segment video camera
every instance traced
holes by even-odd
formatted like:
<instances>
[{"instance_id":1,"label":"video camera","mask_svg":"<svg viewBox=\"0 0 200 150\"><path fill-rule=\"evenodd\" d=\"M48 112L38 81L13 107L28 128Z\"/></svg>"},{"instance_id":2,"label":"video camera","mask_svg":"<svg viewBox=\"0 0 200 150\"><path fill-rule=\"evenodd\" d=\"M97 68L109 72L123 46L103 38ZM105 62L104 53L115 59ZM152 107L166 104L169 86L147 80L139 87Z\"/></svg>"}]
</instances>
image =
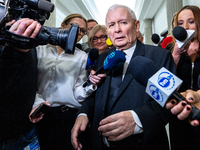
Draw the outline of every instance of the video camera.
<instances>
[{"instance_id":1,"label":"video camera","mask_svg":"<svg viewBox=\"0 0 200 150\"><path fill-rule=\"evenodd\" d=\"M26 49L34 48L35 47L39 45L44 45L48 44L57 45L61 47L65 50L65 53L74 54L75 45L77 40L78 33L78 29L79 29L77 24L73 24L69 29L62 30L58 28L42 26L40 31L36 38L31 38L15 34L9 31L10 26L5 27L5 23L10 21L13 20L17 20L23 18L29 18L37 21L42 25L44 24L45 20L49 19L50 13L51 12L53 12L54 8L54 4L48 1L44 0L0 0L0 46L10 44L19 48Z\"/></svg>"}]
</instances>

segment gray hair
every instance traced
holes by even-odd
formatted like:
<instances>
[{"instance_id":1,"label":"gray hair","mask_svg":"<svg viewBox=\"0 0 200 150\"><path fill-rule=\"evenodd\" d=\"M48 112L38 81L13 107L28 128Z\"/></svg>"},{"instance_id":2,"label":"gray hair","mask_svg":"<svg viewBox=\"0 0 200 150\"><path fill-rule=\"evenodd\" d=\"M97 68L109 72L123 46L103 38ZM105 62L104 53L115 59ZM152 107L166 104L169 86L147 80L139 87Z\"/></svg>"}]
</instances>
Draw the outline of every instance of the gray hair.
<instances>
[{"instance_id":1,"label":"gray hair","mask_svg":"<svg viewBox=\"0 0 200 150\"><path fill-rule=\"evenodd\" d=\"M107 14L109 11L113 11L117 9L118 8L123 8L127 9L129 13L134 20L138 20L136 18L136 16L133 10L128 7L124 5L116 4L113 5L109 8ZM106 16L106 18L107 18L107 17Z\"/></svg>"}]
</instances>

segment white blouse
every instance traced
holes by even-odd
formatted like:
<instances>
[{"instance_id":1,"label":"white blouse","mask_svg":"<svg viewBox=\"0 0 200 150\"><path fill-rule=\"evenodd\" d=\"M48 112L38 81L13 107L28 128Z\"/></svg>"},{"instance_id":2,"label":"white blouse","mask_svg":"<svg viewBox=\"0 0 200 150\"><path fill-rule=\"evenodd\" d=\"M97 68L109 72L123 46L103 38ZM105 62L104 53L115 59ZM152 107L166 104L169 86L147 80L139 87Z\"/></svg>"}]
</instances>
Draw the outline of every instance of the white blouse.
<instances>
[{"instance_id":1,"label":"white blouse","mask_svg":"<svg viewBox=\"0 0 200 150\"><path fill-rule=\"evenodd\" d=\"M33 107L34 107L41 103L45 101L49 101L51 106L54 107L64 105L68 106L72 108L80 108L81 104L95 89L92 88L92 85L83 88L82 85L86 80L88 76L85 68L87 60L87 54L76 47L74 54L68 54L64 52L59 55L56 46L48 44L49 45L41 46L37 47L38 67L38 89Z\"/></svg>"}]
</instances>

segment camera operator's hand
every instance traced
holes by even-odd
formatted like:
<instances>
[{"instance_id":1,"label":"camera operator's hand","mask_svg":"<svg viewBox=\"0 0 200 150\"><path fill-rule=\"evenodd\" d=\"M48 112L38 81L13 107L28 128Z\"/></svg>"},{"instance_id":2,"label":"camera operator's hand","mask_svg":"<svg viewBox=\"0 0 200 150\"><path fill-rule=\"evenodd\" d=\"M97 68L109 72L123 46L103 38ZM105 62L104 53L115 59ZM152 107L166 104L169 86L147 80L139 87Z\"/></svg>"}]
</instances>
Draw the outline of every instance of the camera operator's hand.
<instances>
[{"instance_id":1,"label":"camera operator's hand","mask_svg":"<svg viewBox=\"0 0 200 150\"><path fill-rule=\"evenodd\" d=\"M6 23L5 26L5 27L9 25L13 25L16 21L17 20L13 20L11 21Z\"/></svg>"},{"instance_id":2,"label":"camera operator's hand","mask_svg":"<svg viewBox=\"0 0 200 150\"><path fill-rule=\"evenodd\" d=\"M10 31L16 34L29 37L34 38L36 37L39 32L41 28L41 26L38 22L28 18L25 18L21 19L15 22L14 23L10 28L9 31Z\"/></svg>"},{"instance_id":3,"label":"camera operator's hand","mask_svg":"<svg viewBox=\"0 0 200 150\"><path fill-rule=\"evenodd\" d=\"M14 33L20 35L32 38L35 38L39 32L41 28L41 26L38 22L28 18L25 18L21 19L17 21L13 20L13 21L7 23L6 26L8 25L12 25L9 30L9 31ZM29 49L20 49L16 47L15 48L20 51L25 52L29 51Z\"/></svg>"}]
</instances>

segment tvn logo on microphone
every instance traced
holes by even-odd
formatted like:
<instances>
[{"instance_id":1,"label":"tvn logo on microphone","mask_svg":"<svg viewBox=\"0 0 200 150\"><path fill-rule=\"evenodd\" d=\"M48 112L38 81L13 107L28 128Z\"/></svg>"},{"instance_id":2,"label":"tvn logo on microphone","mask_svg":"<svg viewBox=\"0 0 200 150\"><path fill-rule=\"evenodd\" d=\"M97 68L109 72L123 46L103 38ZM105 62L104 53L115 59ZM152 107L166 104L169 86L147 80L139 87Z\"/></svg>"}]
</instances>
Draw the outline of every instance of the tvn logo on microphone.
<instances>
[{"instance_id":1,"label":"tvn logo on microphone","mask_svg":"<svg viewBox=\"0 0 200 150\"><path fill-rule=\"evenodd\" d=\"M165 72L161 72L158 77L158 83L162 88L166 88L166 90L169 90L173 88L175 84L175 80L172 74L173 73Z\"/></svg>"},{"instance_id":2,"label":"tvn logo on microphone","mask_svg":"<svg viewBox=\"0 0 200 150\"><path fill-rule=\"evenodd\" d=\"M182 81L169 71L163 67L158 71L158 72L151 77L148 81L146 89L146 93L147 93L163 107L165 104L165 103L167 100L171 95L182 83Z\"/></svg>"},{"instance_id":3,"label":"tvn logo on microphone","mask_svg":"<svg viewBox=\"0 0 200 150\"><path fill-rule=\"evenodd\" d=\"M150 95L151 97L157 101L157 102L162 103L164 99L162 94L158 88L154 85L150 85L149 87Z\"/></svg>"}]
</instances>

